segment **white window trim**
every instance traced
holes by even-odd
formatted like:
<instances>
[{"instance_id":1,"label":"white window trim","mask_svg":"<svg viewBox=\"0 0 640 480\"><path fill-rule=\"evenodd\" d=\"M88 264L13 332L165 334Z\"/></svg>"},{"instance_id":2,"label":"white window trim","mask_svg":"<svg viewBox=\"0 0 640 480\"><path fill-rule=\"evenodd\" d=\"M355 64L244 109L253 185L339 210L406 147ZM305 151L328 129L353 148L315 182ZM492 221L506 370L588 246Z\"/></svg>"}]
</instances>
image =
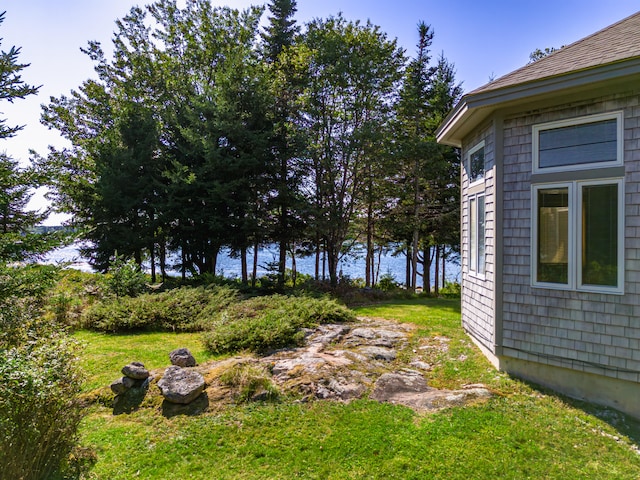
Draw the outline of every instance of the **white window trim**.
<instances>
[{"instance_id":1,"label":"white window trim","mask_svg":"<svg viewBox=\"0 0 640 480\"><path fill-rule=\"evenodd\" d=\"M624 116L622 111L606 113L586 116L557 121L550 122L534 125L532 132L532 150L533 174L549 173L611 167L619 166L623 166L624 130ZM539 134L541 131L602 121L610 120L617 119L617 157L615 161L607 162L578 164L563 166L539 168Z\"/></svg>"},{"instance_id":2,"label":"white window trim","mask_svg":"<svg viewBox=\"0 0 640 480\"><path fill-rule=\"evenodd\" d=\"M605 185L617 184L618 200L617 217L617 226L618 230L617 235L618 240L617 251L617 287L612 287L602 286L586 284L582 284L582 261L577 261L576 267L577 283L576 290L581 291L604 293L624 294L624 245L625 241L624 236L625 231L624 224L624 182L621 177L616 179L608 179L588 181L577 181L577 191L576 193L577 205L582 206L582 186ZM576 227L576 232L582 232L583 226L583 215L578 215ZM582 242L580 241L578 244L577 260L582 257Z\"/></svg>"},{"instance_id":3,"label":"white window trim","mask_svg":"<svg viewBox=\"0 0 640 480\"><path fill-rule=\"evenodd\" d=\"M575 270L574 265L576 240L575 235L576 231L574 227L575 223L574 192L574 182L564 182L562 183L557 183L537 184L532 186L532 199L531 204L532 212L531 239L530 244L532 248L531 257L531 283L532 287L564 290L571 289L575 289ZM538 226L539 222L538 213L538 190L544 190L553 189L556 188L568 188L568 278L566 284L545 282L538 282L538 255L539 251L538 232Z\"/></svg>"},{"instance_id":4,"label":"white window trim","mask_svg":"<svg viewBox=\"0 0 640 480\"><path fill-rule=\"evenodd\" d=\"M465 161L467 168L469 183L469 188L479 185L484 183L485 179L486 169L486 159L485 162L485 166L483 170L483 173L482 177L472 181L470 176L471 172L471 156L476 152L481 149L485 148L485 142L486 141L482 140L468 151L466 157L466 161Z\"/></svg>"},{"instance_id":5,"label":"white window trim","mask_svg":"<svg viewBox=\"0 0 640 480\"><path fill-rule=\"evenodd\" d=\"M582 181L577 180L559 183L532 184L532 198L531 207L532 211L531 240L531 287L563 290L573 290L577 291L620 295L624 294L624 281L625 273L624 250L625 236L624 213L625 209L624 198L624 180L620 178L605 179ZM583 186L604 185L610 185L615 183L618 187L618 212L617 278L617 287L612 287L586 284L582 284L582 264L581 260L582 252L582 242L578 235L582 230L582 218L581 211ZM552 188L567 188L569 197L568 202L569 213L568 218L569 243L568 248L568 283L564 284L544 282L537 282L538 230L538 190L554 189Z\"/></svg>"},{"instance_id":6,"label":"white window trim","mask_svg":"<svg viewBox=\"0 0 640 480\"><path fill-rule=\"evenodd\" d=\"M469 239L469 248L468 271L471 276L484 280L486 277L486 250L487 246L486 237L486 220L487 216L486 203L486 197L484 192L482 192L473 194L468 196ZM484 200L484 222L485 226L484 233L484 267L483 272L479 272L480 259L478 254L479 238L480 238L477 226L478 224L478 215L477 211L478 207L478 200L481 196ZM475 242L472 241L471 236L473 229L471 218L475 218L476 223L475 232ZM475 245L476 250L475 257L472 253L473 245ZM475 210L475 217L471 215L472 205ZM473 258L475 258L475 262L471 262Z\"/></svg>"}]
</instances>

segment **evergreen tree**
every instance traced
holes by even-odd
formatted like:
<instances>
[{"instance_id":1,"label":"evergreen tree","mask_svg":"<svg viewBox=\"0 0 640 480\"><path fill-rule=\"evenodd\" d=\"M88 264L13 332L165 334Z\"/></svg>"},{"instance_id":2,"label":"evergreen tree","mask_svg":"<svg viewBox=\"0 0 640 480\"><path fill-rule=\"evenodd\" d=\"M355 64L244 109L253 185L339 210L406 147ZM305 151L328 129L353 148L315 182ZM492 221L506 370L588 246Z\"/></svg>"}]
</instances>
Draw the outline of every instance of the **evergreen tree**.
<instances>
[{"instance_id":1,"label":"evergreen tree","mask_svg":"<svg viewBox=\"0 0 640 480\"><path fill-rule=\"evenodd\" d=\"M438 243L446 229L452 230L457 202L459 161L457 155L451 148L438 145L435 139L435 131L461 93L461 86L455 84L453 68L442 56L435 67L431 65L430 49L434 34L430 26L421 21L418 25L417 55L408 65L401 92L397 112L399 138L397 151L402 167L401 172L396 179L397 197L392 218L397 237L405 244L407 259L407 274L406 283L408 288L416 289L418 275L423 275L425 290L430 288L430 269ZM422 263L422 272L418 270Z\"/></svg>"},{"instance_id":2,"label":"evergreen tree","mask_svg":"<svg viewBox=\"0 0 640 480\"><path fill-rule=\"evenodd\" d=\"M295 254L292 244L301 237L304 230L303 212L307 209L301 191L301 187L307 167L306 159L302 157L302 137L299 130L299 117L297 105L304 82L301 78L292 59L290 48L294 45L299 29L293 17L296 11L296 0L273 0L269 5L270 16L269 23L263 36L263 54L271 81L271 118L273 130L270 141L271 162L270 175L271 193L267 207L271 214L270 238L278 244L279 251L277 284L280 289L284 284L287 251L291 250Z\"/></svg>"}]
</instances>

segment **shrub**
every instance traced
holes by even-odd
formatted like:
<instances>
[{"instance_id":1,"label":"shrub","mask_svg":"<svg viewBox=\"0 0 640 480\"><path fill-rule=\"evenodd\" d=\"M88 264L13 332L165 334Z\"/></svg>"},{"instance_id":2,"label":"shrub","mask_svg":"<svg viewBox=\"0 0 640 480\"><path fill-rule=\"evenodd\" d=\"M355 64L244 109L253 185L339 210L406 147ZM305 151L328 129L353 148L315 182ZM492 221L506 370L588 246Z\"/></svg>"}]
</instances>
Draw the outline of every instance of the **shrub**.
<instances>
[{"instance_id":1,"label":"shrub","mask_svg":"<svg viewBox=\"0 0 640 480\"><path fill-rule=\"evenodd\" d=\"M45 294L52 286L56 277L58 269L54 267L30 265L23 267L12 267L0 264L0 348L16 345L27 341L33 337L38 328L39 318L39 313L44 303Z\"/></svg>"},{"instance_id":2,"label":"shrub","mask_svg":"<svg viewBox=\"0 0 640 480\"><path fill-rule=\"evenodd\" d=\"M377 285L377 288L383 291L391 291L398 290L399 286L395 278L389 270L388 272L381 276Z\"/></svg>"},{"instance_id":3,"label":"shrub","mask_svg":"<svg viewBox=\"0 0 640 480\"><path fill-rule=\"evenodd\" d=\"M112 262L109 269L109 273L105 275L104 280L108 291L117 297L134 297L145 291L147 279L145 275L137 264L132 260L125 261L124 257L116 256Z\"/></svg>"},{"instance_id":4,"label":"shrub","mask_svg":"<svg viewBox=\"0 0 640 480\"><path fill-rule=\"evenodd\" d=\"M135 330L185 331L200 331L206 328L211 323L218 313L238 299L238 294L233 288L221 286L210 286L197 288L185 287L159 293L144 294L134 298L124 297L109 301L96 303L87 309L83 314L82 325L95 330L110 332L119 332Z\"/></svg>"},{"instance_id":5,"label":"shrub","mask_svg":"<svg viewBox=\"0 0 640 480\"><path fill-rule=\"evenodd\" d=\"M29 479L39 479L50 478L65 467L65 463L77 442L77 429L82 416L82 411L77 399L81 383L76 366L76 356L77 344L64 335L52 334L31 342L0 351L0 464L2 468L2 478Z\"/></svg>"},{"instance_id":6,"label":"shrub","mask_svg":"<svg viewBox=\"0 0 640 480\"><path fill-rule=\"evenodd\" d=\"M446 282L444 287L439 290L439 295L448 298L460 298L461 294L461 287L460 283L456 282Z\"/></svg>"},{"instance_id":7,"label":"shrub","mask_svg":"<svg viewBox=\"0 0 640 480\"><path fill-rule=\"evenodd\" d=\"M288 297L279 295L264 297L257 297L232 305L223 312L211 330L205 333L203 340L206 347L211 353L218 354L235 352L243 350L262 352L300 344L304 338L303 328L314 327L322 323L337 323L355 320L355 314L345 307L332 300L325 298L317 299L306 297Z\"/></svg>"}]
</instances>

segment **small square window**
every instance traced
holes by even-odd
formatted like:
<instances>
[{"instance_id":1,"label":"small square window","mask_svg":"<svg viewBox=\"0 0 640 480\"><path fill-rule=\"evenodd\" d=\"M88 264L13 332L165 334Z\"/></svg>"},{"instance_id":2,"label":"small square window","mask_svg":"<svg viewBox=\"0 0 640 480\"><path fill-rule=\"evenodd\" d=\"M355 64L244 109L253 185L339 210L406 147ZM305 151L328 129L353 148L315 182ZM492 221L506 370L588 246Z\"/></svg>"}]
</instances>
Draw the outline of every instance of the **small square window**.
<instances>
[{"instance_id":1,"label":"small square window","mask_svg":"<svg viewBox=\"0 0 640 480\"><path fill-rule=\"evenodd\" d=\"M485 164L484 141L483 141L470 150L468 155L467 170L469 181L470 183L474 183L480 181L484 178L485 170Z\"/></svg>"}]
</instances>

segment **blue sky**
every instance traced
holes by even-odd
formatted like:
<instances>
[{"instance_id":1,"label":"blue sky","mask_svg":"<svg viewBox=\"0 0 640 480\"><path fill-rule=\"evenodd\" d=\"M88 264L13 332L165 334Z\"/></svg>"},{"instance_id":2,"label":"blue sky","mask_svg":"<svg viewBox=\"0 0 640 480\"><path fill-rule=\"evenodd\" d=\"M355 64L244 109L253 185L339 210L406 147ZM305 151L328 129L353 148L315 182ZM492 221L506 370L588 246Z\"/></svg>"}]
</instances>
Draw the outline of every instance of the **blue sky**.
<instances>
[{"instance_id":1,"label":"blue sky","mask_svg":"<svg viewBox=\"0 0 640 480\"><path fill-rule=\"evenodd\" d=\"M342 12L347 19L369 21L377 25L411 54L415 51L417 23L422 20L431 25L435 33L432 49L435 58L442 52L449 61L455 64L458 79L467 92L486 83L492 77L498 77L526 64L530 53L537 48L558 47L578 40L634 13L639 5L631 0L568 0L509 1L447 0L298 0L297 20L302 24L316 17L324 18ZM133 5L150 3L131 0L3 0L0 4L0 11L6 10L5 21L0 27L1 49L6 51L13 45L22 47L21 62L32 65L22 73L24 81L42 86L38 96L8 104L0 104L0 116L9 119L9 124L25 124L25 129L14 138L0 142L0 149L18 159L27 160L30 147L44 155L49 144L64 145L58 135L39 125L40 105L47 102L50 96L58 96L78 87L84 79L94 77L92 62L78 50L90 40L99 40L108 51L116 19L125 15ZM212 0L213 4L242 8L264 2L247 0Z\"/></svg>"}]
</instances>

